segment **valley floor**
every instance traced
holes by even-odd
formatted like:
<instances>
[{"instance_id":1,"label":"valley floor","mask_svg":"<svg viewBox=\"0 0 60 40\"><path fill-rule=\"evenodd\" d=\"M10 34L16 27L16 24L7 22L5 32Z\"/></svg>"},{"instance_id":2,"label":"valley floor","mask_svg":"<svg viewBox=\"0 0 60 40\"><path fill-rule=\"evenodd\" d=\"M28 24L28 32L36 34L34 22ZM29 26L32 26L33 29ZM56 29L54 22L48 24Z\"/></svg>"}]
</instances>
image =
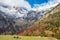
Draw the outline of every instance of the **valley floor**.
<instances>
[{"instance_id":1,"label":"valley floor","mask_svg":"<svg viewBox=\"0 0 60 40\"><path fill-rule=\"evenodd\" d=\"M50 37L46 37L34 36L22 36L10 35L0 35L0 40L58 40L55 38Z\"/></svg>"}]
</instances>

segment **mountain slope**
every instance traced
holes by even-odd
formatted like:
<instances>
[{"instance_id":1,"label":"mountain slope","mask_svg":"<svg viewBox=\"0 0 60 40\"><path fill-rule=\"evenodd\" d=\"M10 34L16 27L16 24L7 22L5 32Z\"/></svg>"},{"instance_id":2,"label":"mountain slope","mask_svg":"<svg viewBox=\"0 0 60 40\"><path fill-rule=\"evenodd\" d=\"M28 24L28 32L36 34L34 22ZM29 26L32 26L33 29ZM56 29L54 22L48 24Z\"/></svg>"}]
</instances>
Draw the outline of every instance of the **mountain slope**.
<instances>
[{"instance_id":1,"label":"mountain slope","mask_svg":"<svg viewBox=\"0 0 60 40\"><path fill-rule=\"evenodd\" d=\"M42 14L50 9L46 10L38 11L32 10L28 11L27 9L23 7L19 7L13 6L13 7L9 5L3 4L5 3L0 3L0 34L15 34L19 32L21 30L25 29L31 25L31 24L35 22L42 16L44 15Z\"/></svg>"},{"instance_id":2,"label":"mountain slope","mask_svg":"<svg viewBox=\"0 0 60 40\"><path fill-rule=\"evenodd\" d=\"M19 35L28 35L33 36L31 35L35 36L39 36L52 37L59 38L60 40L60 4L59 4L50 11L46 13L44 13L46 14L42 16L40 20L39 20L35 23L31 25L31 26L26 29L22 30L21 31L21 32L17 34Z\"/></svg>"}]
</instances>

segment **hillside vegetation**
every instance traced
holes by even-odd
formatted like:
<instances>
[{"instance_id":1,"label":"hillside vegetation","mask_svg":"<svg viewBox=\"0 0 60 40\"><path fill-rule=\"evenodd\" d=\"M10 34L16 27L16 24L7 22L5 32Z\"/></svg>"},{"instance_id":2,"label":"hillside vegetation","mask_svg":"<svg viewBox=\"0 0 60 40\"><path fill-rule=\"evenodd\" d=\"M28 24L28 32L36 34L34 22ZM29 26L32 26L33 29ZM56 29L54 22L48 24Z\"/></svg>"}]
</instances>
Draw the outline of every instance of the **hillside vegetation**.
<instances>
[{"instance_id":1,"label":"hillside vegetation","mask_svg":"<svg viewBox=\"0 0 60 40\"><path fill-rule=\"evenodd\" d=\"M54 37L60 39L60 4L57 5L57 6L50 11L46 13L45 14L40 20L33 24L28 28L21 31L18 35L23 35L32 36L36 36L49 37Z\"/></svg>"}]
</instances>

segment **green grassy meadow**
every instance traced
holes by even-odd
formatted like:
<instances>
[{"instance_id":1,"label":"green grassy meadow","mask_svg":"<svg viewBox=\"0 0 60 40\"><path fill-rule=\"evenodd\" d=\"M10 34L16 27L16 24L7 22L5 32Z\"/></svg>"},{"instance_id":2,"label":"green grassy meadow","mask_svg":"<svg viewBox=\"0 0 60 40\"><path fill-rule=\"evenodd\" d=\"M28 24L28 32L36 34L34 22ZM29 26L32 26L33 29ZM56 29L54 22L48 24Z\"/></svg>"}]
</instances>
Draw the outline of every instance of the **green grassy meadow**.
<instances>
[{"instance_id":1,"label":"green grassy meadow","mask_svg":"<svg viewBox=\"0 0 60 40\"><path fill-rule=\"evenodd\" d=\"M17 35L0 35L0 40L58 40L55 38L50 37L46 37L34 36L20 36L17 38L14 37Z\"/></svg>"}]
</instances>

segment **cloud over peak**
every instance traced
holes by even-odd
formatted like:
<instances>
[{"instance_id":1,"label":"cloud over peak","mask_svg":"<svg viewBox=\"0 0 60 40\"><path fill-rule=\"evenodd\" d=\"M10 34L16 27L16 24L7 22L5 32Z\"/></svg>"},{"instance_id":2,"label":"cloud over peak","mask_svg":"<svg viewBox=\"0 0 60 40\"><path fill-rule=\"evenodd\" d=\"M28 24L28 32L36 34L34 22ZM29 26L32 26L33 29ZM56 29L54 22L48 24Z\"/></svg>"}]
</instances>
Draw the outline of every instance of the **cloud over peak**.
<instances>
[{"instance_id":1,"label":"cloud over peak","mask_svg":"<svg viewBox=\"0 0 60 40\"><path fill-rule=\"evenodd\" d=\"M0 0L0 2L4 3L11 6L17 6L24 7L28 9L32 8L31 7L29 3L27 1L23 0Z\"/></svg>"},{"instance_id":2,"label":"cloud over peak","mask_svg":"<svg viewBox=\"0 0 60 40\"><path fill-rule=\"evenodd\" d=\"M48 0L48 2L40 4L34 4L34 7L32 8L28 1L22 0L0 0L0 2L4 3L8 5L14 6L23 7L27 8L28 10L35 9L33 8L40 10L42 10L50 8L56 6L59 2L60 4L60 0ZM32 1L33 1L34 0L32 0ZM37 1L38 1L39 0L37 0Z\"/></svg>"}]
</instances>

